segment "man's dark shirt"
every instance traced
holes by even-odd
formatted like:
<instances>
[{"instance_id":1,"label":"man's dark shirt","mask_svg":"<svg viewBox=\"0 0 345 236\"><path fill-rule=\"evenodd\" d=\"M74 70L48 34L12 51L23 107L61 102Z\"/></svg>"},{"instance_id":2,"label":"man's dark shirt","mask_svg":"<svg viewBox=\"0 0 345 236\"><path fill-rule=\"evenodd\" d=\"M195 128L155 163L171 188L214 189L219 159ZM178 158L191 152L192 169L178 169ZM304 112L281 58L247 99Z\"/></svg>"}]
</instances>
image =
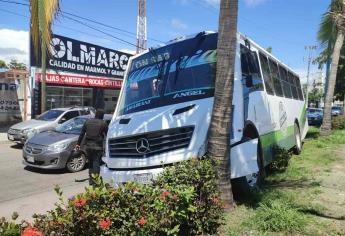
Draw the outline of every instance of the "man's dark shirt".
<instances>
[{"instance_id":1,"label":"man's dark shirt","mask_svg":"<svg viewBox=\"0 0 345 236\"><path fill-rule=\"evenodd\" d=\"M104 149L103 148L103 141L106 136L108 129L106 122L100 119L96 119L94 118L86 121L81 131L81 133L78 140L77 145L80 145L83 140L83 139L85 135L84 145L88 148L92 148L100 150Z\"/></svg>"}]
</instances>

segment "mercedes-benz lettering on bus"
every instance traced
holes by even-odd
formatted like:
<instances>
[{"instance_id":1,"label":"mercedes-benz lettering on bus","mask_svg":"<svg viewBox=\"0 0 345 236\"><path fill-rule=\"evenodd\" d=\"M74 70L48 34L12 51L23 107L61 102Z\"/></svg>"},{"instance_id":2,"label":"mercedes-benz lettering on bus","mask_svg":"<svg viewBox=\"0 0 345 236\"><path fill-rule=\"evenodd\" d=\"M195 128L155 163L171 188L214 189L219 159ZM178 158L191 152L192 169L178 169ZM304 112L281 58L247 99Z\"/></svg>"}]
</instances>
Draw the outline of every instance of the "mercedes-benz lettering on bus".
<instances>
[{"instance_id":1,"label":"mercedes-benz lettering on bus","mask_svg":"<svg viewBox=\"0 0 345 236\"><path fill-rule=\"evenodd\" d=\"M206 151L207 135L210 123L214 97L216 66L217 33L204 32L188 38L172 41L168 45L149 50L132 58L129 63L117 107L107 135L105 156L103 159L105 164L101 169L101 174L104 180L117 184L132 181L146 182L162 171L162 164L169 164L204 155ZM255 183L259 172L272 161L272 153L276 146L300 152L307 130L305 102L298 75L266 51L252 41L238 33L232 108L233 112L230 147L231 147L231 178L250 184Z\"/></svg>"}]
</instances>

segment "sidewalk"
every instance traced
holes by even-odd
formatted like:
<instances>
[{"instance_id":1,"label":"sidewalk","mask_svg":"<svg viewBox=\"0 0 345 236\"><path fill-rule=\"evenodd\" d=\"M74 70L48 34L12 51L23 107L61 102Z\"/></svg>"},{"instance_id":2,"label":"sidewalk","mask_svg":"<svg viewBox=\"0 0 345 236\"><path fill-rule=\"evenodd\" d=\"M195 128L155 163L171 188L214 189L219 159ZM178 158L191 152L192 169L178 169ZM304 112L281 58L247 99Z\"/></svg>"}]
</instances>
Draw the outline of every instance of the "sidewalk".
<instances>
[{"instance_id":1,"label":"sidewalk","mask_svg":"<svg viewBox=\"0 0 345 236\"><path fill-rule=\"evenodd\" d=\"M10 142L7 138L7 132L10 126L0 126L0 143L5 143Z\"/></svg>"},{"instance_id":2,"label":"sidewalk","mask_svg":"<svg viewBox=\"0 0 345 236\"><path fill-rule=\"evenodd\" d=\"M4 217L11 220L12 213L16 211L19 215L17 222L19 222L22 220L27 220L32 221L32 215L35 213L39 214L43 214L50 210L55 208L54 204L58 201L58 197L53 188L47 189L45 191L33 194L32 195L18 198L7 201L0 202L0 213L1 217ZM63 192L64 200L65 200L79 193L84 192L84 188L89 185L85 182L83 183L74 183L68 186L60 187Z\"/></svg>"}]
</instances>

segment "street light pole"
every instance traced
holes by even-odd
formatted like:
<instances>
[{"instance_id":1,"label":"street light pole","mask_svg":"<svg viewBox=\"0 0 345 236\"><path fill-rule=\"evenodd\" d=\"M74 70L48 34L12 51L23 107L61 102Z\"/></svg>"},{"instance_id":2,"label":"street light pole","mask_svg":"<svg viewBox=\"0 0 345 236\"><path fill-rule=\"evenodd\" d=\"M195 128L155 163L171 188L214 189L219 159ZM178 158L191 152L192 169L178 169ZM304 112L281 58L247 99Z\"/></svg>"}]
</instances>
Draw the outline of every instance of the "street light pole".
<instances>
[{"instance_id":1,"label":"street light pole","mask_svg":"<svg viewBox=\"0 0 345 236\"><path fill-rule=\"evenodd\" d=\"M312 55L312 51L317 49L317 46L313 45L307 45L306 47L305 45L305 50L309 51L308 52L308 61L307 78L306 95L306 103L308 107L308 101L309 85L310 69L311 63L313 59Z\"/></svg>"}]
</instances>

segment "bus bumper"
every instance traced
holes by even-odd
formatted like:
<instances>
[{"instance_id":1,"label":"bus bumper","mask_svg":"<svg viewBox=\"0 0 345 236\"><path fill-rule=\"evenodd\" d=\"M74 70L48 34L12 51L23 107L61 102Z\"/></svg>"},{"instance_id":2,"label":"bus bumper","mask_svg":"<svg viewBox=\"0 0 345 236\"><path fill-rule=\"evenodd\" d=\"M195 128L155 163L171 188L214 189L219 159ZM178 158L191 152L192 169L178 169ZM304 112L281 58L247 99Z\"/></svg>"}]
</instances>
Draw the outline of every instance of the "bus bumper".
<instances>
[{"instance_id":1,"label":"bus bumper","mask_svg":"<svg viewBox=\"0 0 345 236\"><path fill-rule=\"evenodd\" d=\"M106 165L102 165L100 170L100 174L104 182L110 184L111 186L118 187L123 184L127 182L136 182L144 184L146 184L151 182L153 178L163 171L163 168L156 168L141 170L126 170L116 169L116 170L108 168Z\"/></svg>"},{"instance_id":2,"label":"bus bumper","mask_svg":"<svg viewBox=\"0 0 345 236\"><path fill-rule=\"evenodd\" d=\"M231 156L230 154L231 160L231 178L237 178L249 175L255 173L259 172L257 157L258 143L258 139L254 139L247 141L231 147Z\"/></svg>"},{"instance_id":3,"label":"bus bumper","mask_svg":"<svg viewBox=\"0 0 345 236\"><path fill-rule=\"evenodd\" d=\"M231 178L237 178L249 175L255 173L259 171L257 159L257 151L258 139L253 139L246 142L240 143L232 147L231 148ZM131 170L111 169L104 165L100 168L100 174L104 182L108 183L112 186L117 187L127 182L136 182L144 184L150 183L153 178L163 171L163 168L159 167L160 168L149 168L142 170Z\"/></svg>"}]
</instances>

